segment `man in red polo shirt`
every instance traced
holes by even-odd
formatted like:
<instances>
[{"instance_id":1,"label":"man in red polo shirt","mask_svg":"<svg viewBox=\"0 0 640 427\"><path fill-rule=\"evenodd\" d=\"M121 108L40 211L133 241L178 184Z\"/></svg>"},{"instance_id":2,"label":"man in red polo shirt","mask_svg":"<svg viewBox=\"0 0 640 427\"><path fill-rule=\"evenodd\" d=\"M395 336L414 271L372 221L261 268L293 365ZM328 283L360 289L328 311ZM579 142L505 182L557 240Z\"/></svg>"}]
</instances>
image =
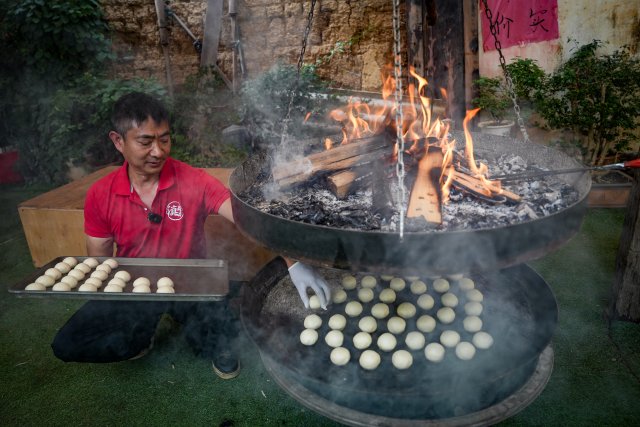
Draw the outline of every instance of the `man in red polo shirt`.
<instances>
[{"instance_id":1,"label":"man in red polo shirt","mask_svg":"<svg viewBox=\"0 0 640 427\"><path fill-rule=\"evenodd\" d=\"M229 190L220 182L206 173L169 157L171 145L168 113L160 102L143 93L130 93L116 102L112 119L115 130L110 132L109 137L125 159L123 166L95 183L88 191L84 210L87 251L89 256L111 256L115 242L118 257L172 258L206 258L204 223L209 214L216 213L233 222ZM52 347L56 356L65 361L90 362L108 362L132 359L144 354L151 348L157 324L163 314L168 313L183 326L185 337L196 353L212 359L215 371L221 378L234 378L240 370L230 338L237 333L230 318L226 302L91 301L79 309L56 335ZM308 307L307 288L312 288L325 307L330 296L329 289L323 279L307 266L286 260L293 281L304 303Z\"/></svg>"}]
</instances>

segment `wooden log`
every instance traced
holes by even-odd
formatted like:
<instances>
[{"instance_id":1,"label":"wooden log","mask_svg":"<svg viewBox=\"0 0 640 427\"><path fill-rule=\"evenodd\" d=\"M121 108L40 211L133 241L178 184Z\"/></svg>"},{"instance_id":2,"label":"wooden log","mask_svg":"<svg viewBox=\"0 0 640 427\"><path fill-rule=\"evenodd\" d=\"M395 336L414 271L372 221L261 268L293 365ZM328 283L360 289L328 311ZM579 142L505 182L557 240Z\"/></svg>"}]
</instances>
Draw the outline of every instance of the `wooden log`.
<instances>
[{"instance_id":1,"label":"wooden log","mask_svg":"<svg viewBox=\"0 0 640 427\"><path fill-rule=\"evenodd\" d=\"M485 198L495 199L499 196L503 196L508 200L517 203L521 202L521 197L514 193L507 190L488 187L482 183L482 180L462 172L456 171L453 181L453 185L458 188L462 189Z\"/></svg>"},{"instance_id":2,"label":"wooden log","mask_svg":"<svg viewBox=\"0 0 640 427\"><path fill-rule=\"evenodd\" d=\"M636 170L632 190L629 198L617 255L616 266L616 276L612 288L612 298L610 304L609 317L615 319L622 319L640 323L640 170Z\"/></svg>"},{"instance_id":3,"label":"wooden log","mask_svg":"<svg viewBox=\"0 0 640 427\"><path fill-rule=\"evenodd\" d=\"M442 170L443 155L441 149L435 149L428 152L418 165L418 170L416 180L411 190L411 194L406 216L409 218L415 218L421 216L428 222L438 224L442 224L442 211L440 181Z\"/></svg>"},{"instance_id":4,"label":"wooden log","mask_svg":"<svg viewBox=\"0 0 640 427\"><path fill-rule=\"evenodd\" d=\"M274 181L282 187L293 185L304 181L319 172L337 171L368 163L391 154L392 146L386 135L382 134L366 138L311 155L295 161L289 162L275 166L272 172Z\"/></svg>"}]
</instances>

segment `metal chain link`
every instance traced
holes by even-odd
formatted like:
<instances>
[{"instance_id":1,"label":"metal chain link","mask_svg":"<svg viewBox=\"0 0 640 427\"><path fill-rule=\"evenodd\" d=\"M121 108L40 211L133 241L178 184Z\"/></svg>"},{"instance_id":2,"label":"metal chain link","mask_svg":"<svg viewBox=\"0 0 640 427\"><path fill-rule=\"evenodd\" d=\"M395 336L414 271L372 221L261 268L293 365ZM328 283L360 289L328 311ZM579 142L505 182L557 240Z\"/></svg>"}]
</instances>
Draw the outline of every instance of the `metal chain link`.
<instances>
[{"instance_id":1,"label":"metal chain link","mask_svg":"<svg viewBox=\"0 0 640 427\"><path fill-rule=\"evenodd\" d=\"M307 24L304 31L302 44L300 53L297 64L295 85L294 84L289 93L289 100L286 114L283 120L283 127L281 137L281 145L285 144L289 124L291 119L290 118L294 97L299 83L300 75L309 35L312 25L315 7L317 0L311 0L311 4L307 19Z\"/></svg>"},{"instance_id":2,"label":"metal chain link","mask_svg":"<svg viewBox=\"0 0 640 427\"><path fill-rule=\"evenodd\" d=\"M488 5L487 0L482 0L483 5L485 10L485 14L489 22L490 31L495 40L495 47L499 55L500 66L501 66L505 78L508 94L513 104L514 111L517 118L517 122L524 139L525 144L530 142L528 133L525 126L524 121L521 115L521 110L518 104L512 79L506 65L506 61L501 48L501 43L498 38L498 29L493 20L493 15Z\"/></svg>"},{"instance_id":3,"label":"metal chain link","mask_svg":"<svg viewBox=\"0 0 640 427\"><path fill-rule=\"evenodd\" d=\"M403 239L404 229L405 207L406 192L404 185L405 171L405 167L403 159L405 144L403 133L403 108L402 71L401 48L400 19L400 7L399 0L392 0L393 4L393 21L394 51L394 67L395 89L394 99L395 105L396 143L397 151L396 174L398 179L399 203L399 229L400 239Z\"/></svg>"}]
</instances>

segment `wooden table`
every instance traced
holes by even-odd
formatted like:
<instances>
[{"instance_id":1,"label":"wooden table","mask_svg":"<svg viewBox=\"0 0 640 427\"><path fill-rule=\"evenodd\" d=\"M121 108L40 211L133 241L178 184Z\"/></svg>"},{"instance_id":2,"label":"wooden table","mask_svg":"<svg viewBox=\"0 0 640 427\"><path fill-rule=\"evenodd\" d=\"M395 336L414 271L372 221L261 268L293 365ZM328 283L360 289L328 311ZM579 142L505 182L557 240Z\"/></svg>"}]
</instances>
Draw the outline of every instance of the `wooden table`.
<instances>
[{"instance_id":1,"label":"wooden table","mask_svg":"<svg viewBox=\"0 0 640 427\"><path fill-rule=\"evenodd\" d=\"M94 182L116 169L118 166L108 166L80 179L21 203L18 209L34 265L39 268L58 256L86 256L83 209L86 192ZM205 222L205 232L207 236L207 258L224 259L228 261L230 280L246 281L251 279L259 269L276 255L263 247L244 237L232 223L217 215L210 215ZM218 179L226 185L233 169L210 168L205 171Z\"/></svg>"}]
</instances>

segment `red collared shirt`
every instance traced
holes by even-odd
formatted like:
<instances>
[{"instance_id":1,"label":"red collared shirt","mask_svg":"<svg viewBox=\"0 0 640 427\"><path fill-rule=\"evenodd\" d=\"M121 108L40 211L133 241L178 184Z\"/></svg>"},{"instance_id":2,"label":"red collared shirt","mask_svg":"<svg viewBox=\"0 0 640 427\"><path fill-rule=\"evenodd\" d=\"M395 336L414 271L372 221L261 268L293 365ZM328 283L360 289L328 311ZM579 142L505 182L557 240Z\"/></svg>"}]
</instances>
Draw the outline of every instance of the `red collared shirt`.
<instances>
[{"instance_id":1,"label":"red collared shirt","mask_svg":"<svg viewBox=\"0 0 640 427\"><path fill-rule=\"evenodd\" d=\"M84 213L84 232L89 236L102 238L113 237L117 247L117 257L171 258L205 258L206 254L204 223L209 214L218 212L219 207L230 197L230 192L222 183L202 170L195 168L176 160L168 158L161 172L156 196L151 211L163 217L160 223L152 223L148 218L149 211L143 203L129 181L126 162L120 168L94 183L88 191L85 202Z\"/></svg>"}]
</instances>

